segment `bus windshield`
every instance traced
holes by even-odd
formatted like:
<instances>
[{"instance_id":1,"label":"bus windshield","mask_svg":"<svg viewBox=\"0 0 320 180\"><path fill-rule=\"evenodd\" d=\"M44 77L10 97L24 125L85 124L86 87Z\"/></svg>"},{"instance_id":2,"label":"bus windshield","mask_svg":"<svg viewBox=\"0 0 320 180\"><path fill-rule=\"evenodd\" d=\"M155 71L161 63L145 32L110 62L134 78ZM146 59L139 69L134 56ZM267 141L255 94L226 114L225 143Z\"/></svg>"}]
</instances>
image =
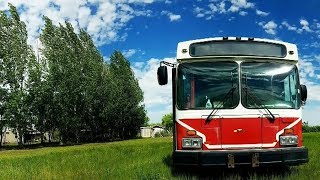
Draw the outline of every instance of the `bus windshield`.
<instances>
[{"instance_id":1,"label":"bus windshield","mask_svg":"<svg viewBox=\"0 0 320 180\"><path fill-rule=\"evenodd\" d=\"M177 104L179 109L210 109L217 108L226 109L235 108L239 103L240 96L239 95L239 84L238 65L236 62L224 61L219 61L217 62L204 62L188 63L180 64L178 68L178 85ZM228 94L228 98L225 98L227 94Z\"/></svg>"},{"instance_id":2,"label":"bus windshield","mask_svg":"<svg viewBox=\"0 0 320 180\"><path fill-rule=\"evenodd\" d=\"M242 62L241 65L241 76L242 98L242 103L244 107L249 108L261 108L261 106L271 109L298 109L301 103L300 98L300 89L297 69L295 65L282 63L270 62ZM254 98L258 99L258 103ZM249 97L251 96L256 98Z\"/></svg>"}]
</instances>

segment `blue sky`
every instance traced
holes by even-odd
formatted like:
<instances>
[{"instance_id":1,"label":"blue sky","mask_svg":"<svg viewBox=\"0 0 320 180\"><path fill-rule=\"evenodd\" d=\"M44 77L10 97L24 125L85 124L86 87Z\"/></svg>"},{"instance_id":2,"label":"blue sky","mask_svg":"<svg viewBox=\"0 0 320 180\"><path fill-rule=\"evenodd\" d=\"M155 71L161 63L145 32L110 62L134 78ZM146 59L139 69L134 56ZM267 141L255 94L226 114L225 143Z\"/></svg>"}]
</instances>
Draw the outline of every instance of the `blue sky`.
<instances>
[{"instance_id":1,"label":"blue sky","mask_svg":"<svg viewBox=\"0 0 320 180\"><path fill-rule=\"evenodd\" d=\"M142 89L145 95L145 103L151 122L160 122L163 115L171 111L171 86L158 86L156 82L156 70L161 60L174 61L177 43L181 41L211 37L232 36L255 37L273 39L294 43L298 45L300 60L299 64L301 80L308 88L308 100L304 110L303 119L313 125L320 124L318 113L320 109L320 74L320 1L316 0L300 1L296 0L286 1L273 0L263 1L239 0L188 0L182 1L172 0L52 0L0 0L0 10L8 9L7 3L10 2L18 8L22 20L26 22L29 35L28 43L34 45L44 23L41 17L45 15L52 19L55 24L62 23L66 20L70 21L76 29L83 28L91 35L103 56L107 61L114 50L118 50L124 53L130 62Z\"/></svg>"}]
</instances>

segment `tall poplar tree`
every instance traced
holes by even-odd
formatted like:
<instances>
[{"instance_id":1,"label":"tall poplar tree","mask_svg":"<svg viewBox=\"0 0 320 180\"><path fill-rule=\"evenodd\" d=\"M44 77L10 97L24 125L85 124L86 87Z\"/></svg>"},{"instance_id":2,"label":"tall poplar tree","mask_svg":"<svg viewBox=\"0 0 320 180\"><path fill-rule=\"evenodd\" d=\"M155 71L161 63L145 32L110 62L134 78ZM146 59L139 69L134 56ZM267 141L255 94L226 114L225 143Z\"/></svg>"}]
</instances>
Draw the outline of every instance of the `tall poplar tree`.
<instances>
[{"instance_id":1,"label":"tall poplar tree","mask_svg":"<svg viewBox=\"0 0 320 180\"><path fill-rule=\"evenodd\" d=\"M113 88L115 96L111 104L114 113L113 116L116 120L116 130L119 134L120 138L124 139L129 138L135 137L140 128L144 123L146 114L143 103L143 92L139 86L138 81L135 77L129 62L120 52L117 51L113 53L110 59L110 69L112 77L114 87Z\"/></svg>"},{"instance_id":2,"label":"tall poplar tree","mask_svg":"<svg viewBox=\"0 0 320 180\"><path fill-rule=\"evenodd\" d=\"M10 25L9 21L5 13L1 11L0 12L0 131L0 146L2 146L3 134L3 130L6 124L6 119L4 116L5 111L6 107L6 104L8 89L6 86L7 82L7 77L6 73L7 73L4 62L4 58L7 58L8 50L8 43L7 45L6 40L8 37L8 28Z\"/></svg>"},{"instance_id":3,"label":"tall poplar tree","mask_svg":"<svg viewBox=\"0 0 320 180\"><path fill-rule=\"evenodd\" d=\"M2 12L1 16L1 20L4 24L6 31L2 32L2 36L5 36L7 41L6 42L3 58L2 60L5 71L4 75L6 80L4 84L8 89L8 98L6 102L6 110L4 114L9 121L9 125L16 128L18 133L19 140L19 144L22 145L23 136L26 131L31 127L32 121L32 117L29 110L28 92L27 85L28 71L27 67L29 62L35 58L31 47L27 43L27 39L28 37L25 23L21 21L16 9L13 5L9 4L9 9L10 15L8 16Z\"/></svg>"}]
</instances>

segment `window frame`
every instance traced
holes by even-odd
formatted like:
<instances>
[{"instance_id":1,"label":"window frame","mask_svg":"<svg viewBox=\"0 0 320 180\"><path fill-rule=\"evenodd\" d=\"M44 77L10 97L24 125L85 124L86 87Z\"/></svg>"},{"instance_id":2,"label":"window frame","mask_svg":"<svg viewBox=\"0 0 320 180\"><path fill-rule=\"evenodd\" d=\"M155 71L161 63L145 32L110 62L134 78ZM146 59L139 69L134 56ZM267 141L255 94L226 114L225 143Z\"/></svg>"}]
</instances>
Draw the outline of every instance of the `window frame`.
<instances>
[{"instance_id":1,"label":"window frame","mask_svg":"<svg viewBox=\"0 0 320 180\"><path fill-rule=\"evenodd\" d=\"M176 93L177 91L176 101L176 105L175 105L178 110L203 110L222 109L234 109L238 107L240 103L241 99L240 82L239 80L240 76L240 66L238 62L237 63L235 59L230 60L226 59L214 61L209 61L212 59L205 59L200 62L186 62L178 65L177 70L177 86ZM225 108L216 108L214 107L210 108L200 107L188 108L184 108L181 106L181 102L182 103L180 98L184 98L183 97L181 97L180 87L181 88L180 84L181 79L179 78L181 71L181 67L179 67L185 65L183 64L187 64L210 63L218 63L221 62L233 63L237 65L236 69L237 73L237 78L233 81L237 84L235 92L238 97L238 102L236 102L234 106Z\"/></svg>"},{"instance_id":2,"label":"window frame","mask_svg":"<svg viewBox=\"0 0 320 180\"><path fill-rule=\"evenodd\" d=\"M263 61L256 61L252 60L254 61L242 61L239 66L240 75L239 76L240 80L239 84L241 92L240 93L240 98L241 104L244 108L249 109L264 109L261 107L248 107L244 104L243 97L243 93L244 93L243 89L242 85L243 86L242 76L243 74L242 67L243 63L267 63L282 64L293 65L294 68L293 68L296 75L297 96L298 100L297 99L298 104L296 108L295 107L289 108L266 107L266 108L271 109L288 109L288 110L292 109L296 109L296 110L300 109L302 105L301 100L301 93L299 89L300 89L300 80L299 73L297 65L293 63L289 63L276 61L269 61L271 62ZM264 103L263 106L265 106Z\"/></svg>"}]
</instances>

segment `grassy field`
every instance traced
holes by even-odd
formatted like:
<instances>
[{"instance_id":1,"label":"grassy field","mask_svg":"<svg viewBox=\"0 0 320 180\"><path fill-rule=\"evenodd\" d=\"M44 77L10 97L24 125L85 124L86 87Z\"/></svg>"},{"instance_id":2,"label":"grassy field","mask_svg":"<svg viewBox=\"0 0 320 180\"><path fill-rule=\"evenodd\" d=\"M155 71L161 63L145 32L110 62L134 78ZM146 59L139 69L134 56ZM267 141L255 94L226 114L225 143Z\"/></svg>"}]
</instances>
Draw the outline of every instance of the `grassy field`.
<instances>
[{"instance_id":1,"label":"grassy field","mask_svg":"<svg viewBox=\"0 0 320 180\"><path fill-rule=\"evenodd\" d=\"M271 168L243 169L203 169L195 168L183 170L173 170L171 161L172 139L168 138L144 139L132 140L120 142L81 145L64 147L43 148L27 150L10 150L0 152L0 164L3 166L0 169L0 179L196 179L200 178L221 179L314 179L320 178L320 133L309 133L304 135L304 145L308 147L310 160L307 164L298 167L282 168Z\"/></svg>"}]
</instances>

